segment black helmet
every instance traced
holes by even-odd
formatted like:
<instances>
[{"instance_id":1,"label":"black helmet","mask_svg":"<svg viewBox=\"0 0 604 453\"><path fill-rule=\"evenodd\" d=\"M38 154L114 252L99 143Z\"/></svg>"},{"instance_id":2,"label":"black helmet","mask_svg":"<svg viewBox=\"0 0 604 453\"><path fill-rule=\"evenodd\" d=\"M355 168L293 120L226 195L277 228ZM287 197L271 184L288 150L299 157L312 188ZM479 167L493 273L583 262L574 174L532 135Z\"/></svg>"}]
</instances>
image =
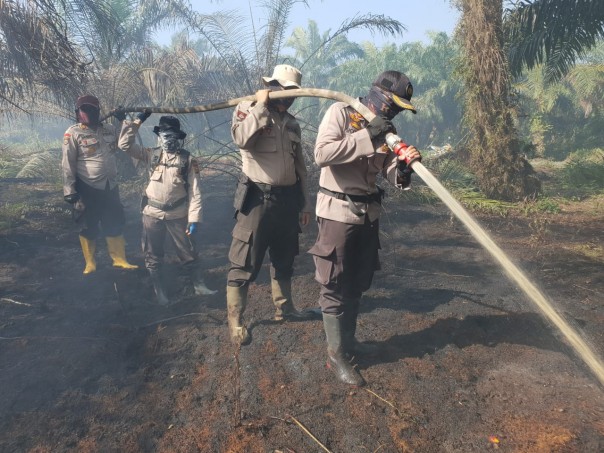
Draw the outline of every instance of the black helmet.
<instances>
[{"instance_id":1,"label":"black helmet","mask_svg":"<svg viewBox=\"0 0 604 453\"><path fill-rule=\"evenodd\" d=\"M372 85L391 93L392 99L396 105L402 109L410 110L414 113L418 113L410 101L413 94L413 87L408 77L404 74L400 72L391 70L381 73L375 80Z\"/></svg>"},{"instance_id":2,"label":"black helmet","mask_svg":"<svg viewBox=\"0 0 604 453\"><path fill-rule=\"evenodd\" d=\"M172 116L162 116L159 121L159 125L153 128L153 132L157 135L162 132L173 132L178 135L178 139L184 139L187 134L180 129L180 121L176 117Z\"/></svg>"}]
</instances>

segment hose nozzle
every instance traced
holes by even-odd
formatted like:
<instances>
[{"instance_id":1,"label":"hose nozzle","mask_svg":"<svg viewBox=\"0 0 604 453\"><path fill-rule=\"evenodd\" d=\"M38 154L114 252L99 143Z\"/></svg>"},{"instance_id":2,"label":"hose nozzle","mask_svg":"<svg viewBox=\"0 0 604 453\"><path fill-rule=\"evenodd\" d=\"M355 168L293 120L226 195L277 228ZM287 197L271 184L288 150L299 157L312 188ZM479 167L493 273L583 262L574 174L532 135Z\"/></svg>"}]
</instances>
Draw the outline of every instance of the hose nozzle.
<instances>
[{"instance_id":1,"label":"hose nozzle","mask_svg":"<svg viewBox=\"0 0 604 453\"><path fill-rule=\"evenodd\" d=\"M408 165L418 160L421 160L421 157L411 158L408 157L405 152L409 145L402 141L402 139L397 135L393 133L388 133L386 136L386 145L390 148L392 152L398 156L404 156L404 162Z\"/></svg>"}]
</instances>

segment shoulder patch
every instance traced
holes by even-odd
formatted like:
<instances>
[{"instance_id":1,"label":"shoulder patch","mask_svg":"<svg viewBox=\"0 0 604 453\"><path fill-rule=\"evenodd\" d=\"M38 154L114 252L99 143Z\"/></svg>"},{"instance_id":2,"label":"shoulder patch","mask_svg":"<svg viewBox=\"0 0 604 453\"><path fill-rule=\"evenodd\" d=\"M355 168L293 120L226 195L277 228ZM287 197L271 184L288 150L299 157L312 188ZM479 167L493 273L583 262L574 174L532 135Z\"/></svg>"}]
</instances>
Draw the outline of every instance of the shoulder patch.
<instances>
[{"instance_id":1,"label":"shoulder patch","mask_svg":"<svg viewBox=\"0 0 604 453\"><path fill-rule=\"evenodd\" d=\"M247 117L247 113L242 111L243 110L238 110L236 115L239 120L242 120L246 118Z\"/></svg>"}]
</instances>

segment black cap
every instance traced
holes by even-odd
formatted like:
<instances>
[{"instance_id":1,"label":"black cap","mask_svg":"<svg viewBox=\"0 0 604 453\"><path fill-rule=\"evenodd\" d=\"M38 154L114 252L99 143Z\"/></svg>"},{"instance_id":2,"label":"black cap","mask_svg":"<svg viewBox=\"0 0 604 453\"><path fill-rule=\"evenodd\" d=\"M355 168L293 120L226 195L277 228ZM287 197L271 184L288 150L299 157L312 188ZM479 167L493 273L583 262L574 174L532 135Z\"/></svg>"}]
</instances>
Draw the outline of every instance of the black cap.
<instances>
[{"instance_id":1,"label":"black cap","mask_svg":"<svg viewBox=\"0 0 604 453\"><path fill-rule=\"evenodd\" d=\"M403 109L411 110L413 113L417 113L415 108L410 101L413 94L413 87L408 77L404 74L400 72L391 70L381 73L375 80L372 85L387 91L392 94L393 101L400 107Z\"/></svg>"},{"instance_id":2,"label":"black cap","mask_svg":"<svg viewBox=\"0 0 604 453\"><path fill-rule=\"evenodd\" d=\"M167 132L171 131L179 135L178 139L184 139L187 134L180 129L180 121L176 117L172 116L162 116L159 121L159 125L154 127L153 131L157 136L161 132Z\"/></svg>"}]
</instances>

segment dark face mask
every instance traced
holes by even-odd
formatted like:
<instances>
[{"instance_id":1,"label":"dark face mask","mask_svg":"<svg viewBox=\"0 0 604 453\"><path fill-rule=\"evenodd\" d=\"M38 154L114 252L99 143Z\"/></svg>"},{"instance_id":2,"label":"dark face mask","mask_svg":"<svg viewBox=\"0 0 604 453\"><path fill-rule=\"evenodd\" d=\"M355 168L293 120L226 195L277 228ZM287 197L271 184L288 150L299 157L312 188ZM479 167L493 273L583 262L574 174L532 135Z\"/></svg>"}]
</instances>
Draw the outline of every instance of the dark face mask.
<instances>
[{"instance_id":1,"label":"dark face mask","mask_svg":"<svg viewBox=\"0 0 604 453\"><path fill-rule=\"evenodd\" d=\"M269 99L269 106L276 108L279 106L283 107L287 111L295 101L295 97L291 97L287 98L275 99L273 100ZM271 82L267 88L272 92L277 92L287 90L277 83Z\"/></svg>"},{"instance_id":2,"label":"dark face mask","mask_svg":"<svg viewBox=\"0 0 604 453\"><path fill-rule=\"evenodd\" d=\"M367 96L362 100L365 105L372 108L373 111L378 115L386 119L391 120L399 113L403 110L392 99L388 93L375 86L372 86Z\"/></svg>"},{"instance_id":3,"label":"dark face mask","mask_svg":"<svg viewBox=\"0 0 604 453\"><path fill-rule=\"evenodd\" d=\"M82 105L76 112L77 120L81 123L87 126L91 127L95 127L99 125L100 111L98 108L88 105Z\"/></svg>"}]
</instances>

